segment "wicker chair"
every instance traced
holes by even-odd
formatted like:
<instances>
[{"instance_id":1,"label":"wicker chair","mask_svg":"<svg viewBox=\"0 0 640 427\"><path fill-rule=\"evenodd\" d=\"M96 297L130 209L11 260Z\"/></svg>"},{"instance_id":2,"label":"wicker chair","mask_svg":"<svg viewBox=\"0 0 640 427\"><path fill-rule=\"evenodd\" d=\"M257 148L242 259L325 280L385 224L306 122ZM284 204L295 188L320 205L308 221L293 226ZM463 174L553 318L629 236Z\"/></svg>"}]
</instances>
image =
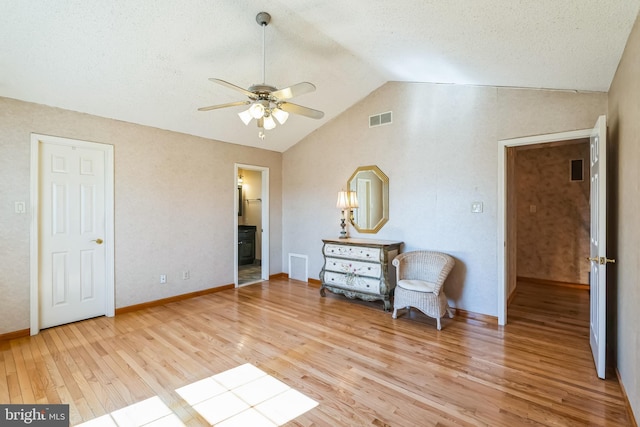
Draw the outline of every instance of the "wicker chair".
<instances>
[{"instance_id":1,"label":"wicker chair","mask_svg":"<svg viewBox=\"0 0 640 427\"><path fill-rule=\"evenodd\" d=\"M444 283L455 263L454 259L449 254L431 251L413 251L400 254L392 261L396 269L397 284L394 293L394 308L392 317L397 319L397 309L415 307L428 316L437 318L437 329L441 330L441 318L446 312L452 319L453 313L449 306L443 289Z\"/></svg>"}]
</instances>

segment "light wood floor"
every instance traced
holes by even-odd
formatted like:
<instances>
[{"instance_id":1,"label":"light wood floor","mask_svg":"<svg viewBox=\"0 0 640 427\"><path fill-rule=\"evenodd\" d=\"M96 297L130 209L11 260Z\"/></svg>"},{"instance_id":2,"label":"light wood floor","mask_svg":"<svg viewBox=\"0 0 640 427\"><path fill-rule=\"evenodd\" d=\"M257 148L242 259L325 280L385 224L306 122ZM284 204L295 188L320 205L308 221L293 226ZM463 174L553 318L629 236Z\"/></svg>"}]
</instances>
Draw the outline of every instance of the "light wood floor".
<instances>
[{"instance_id":1,"label":"light wood floor","mask_svg":"<svg viewBox=\"0 0 640 427\"><path fill-rule=\"evenodd\" d=\"M0 344L0 403L70 403L72 426L157 395L187 426L205 425L205 420L176 393L175 389L248 362L316 401L319 405L287 424L303 426L537 426L624 426L630 423L617 379L597 379L588 344L588 294L582 290L548 287L542 293L523 283L509 309L510 324L505 327L462 318L443 319L443 331L436 331L435 321L415 312L395 319L378 304L355 301L331 294L321 299L318 288L287 280L274 280L109 318L98 318L46 330L34 337L17 339Z\"/></svg>"}]
</instances>

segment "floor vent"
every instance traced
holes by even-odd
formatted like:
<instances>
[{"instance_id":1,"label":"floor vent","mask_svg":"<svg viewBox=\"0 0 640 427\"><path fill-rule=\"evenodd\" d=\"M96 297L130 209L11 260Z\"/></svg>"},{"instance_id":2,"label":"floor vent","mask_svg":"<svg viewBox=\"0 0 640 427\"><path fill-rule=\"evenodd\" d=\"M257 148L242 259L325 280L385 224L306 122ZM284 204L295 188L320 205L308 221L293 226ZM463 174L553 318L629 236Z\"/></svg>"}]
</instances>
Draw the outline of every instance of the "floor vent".
<instances>
[{"instance_id":1,"label":"floor vent","mask_svg":"<svg viewBox=\"0 0 640 427\"><path fill-rule=\"evenodd\" d=\"M288 274L290 279L296 280L304 282L308 282L308 256L299 254L289 253L289 270Z\"/></svg>"},{"instance_id":2,"label":"floor vent","mask_svg":"<svg viewBox=\"0 0 640 427\"><path fill-rule=\"evenodd\" d=\"M390 111L388 112L382 113L375 115L369 116L369 127L375 127L383 125L391 124L392 122L392 112Z\"/></svg>"}]
</instances>

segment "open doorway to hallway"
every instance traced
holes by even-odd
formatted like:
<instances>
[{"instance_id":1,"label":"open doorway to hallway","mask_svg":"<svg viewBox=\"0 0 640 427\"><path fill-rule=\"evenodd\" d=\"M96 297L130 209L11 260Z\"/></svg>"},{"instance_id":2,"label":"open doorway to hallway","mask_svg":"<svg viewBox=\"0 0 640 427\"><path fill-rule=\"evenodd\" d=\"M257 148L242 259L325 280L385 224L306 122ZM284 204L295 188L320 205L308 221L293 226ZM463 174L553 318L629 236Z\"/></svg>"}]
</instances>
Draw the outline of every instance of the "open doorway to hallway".
<instances>
[{"instance_id":1,"label":"open doorway to hallway","mask_svg":"<svg viewBox=\"0 0 640 427\"><path fill-rule=\"evenodd\" d=\"M268 263L268 169L256 166L236 164L237 187L238 195L236 204L237 208L236 225L237 231L236 248L236 285L240 286L258 282L267 279L269 274Z\"/></svg>"},{"instance_id":2,"label":"open doorway to hallway","mask_svg":"<svg viewBox=\"0 0 640 427\"><path fill-rule=\"evenodd\" d=\"M511 223L509 237L514 257L512 264L515 285L510 294L507 308L510 327L522 328L528 338L544 341L551 335L561 338L559 345L571 344L572 348L580 349L587 363L592 363L589 342L589 277L590 265L587 260L590 248L590 224L589 139L579 139L507 148L509 152L507 195L507 214Z\"/></svg>"},{"instance_id":3,"label":"open doorway to hallway","mask_svg":"<svg viewBox=\"0 0 640 427\"><path fill-rule=\"evenodd\" d=\"M508 172L510 177L507 188L510 247L516 249L510 254L516 258L512 263L517 284L524 281L528 283L589 288L590 263L585 260L589 255L590 246L589 238L590 224L589 140L584 138L550 143L510 147L513 157L508 166L514 170Z\"/></svg>"}]
</instances>

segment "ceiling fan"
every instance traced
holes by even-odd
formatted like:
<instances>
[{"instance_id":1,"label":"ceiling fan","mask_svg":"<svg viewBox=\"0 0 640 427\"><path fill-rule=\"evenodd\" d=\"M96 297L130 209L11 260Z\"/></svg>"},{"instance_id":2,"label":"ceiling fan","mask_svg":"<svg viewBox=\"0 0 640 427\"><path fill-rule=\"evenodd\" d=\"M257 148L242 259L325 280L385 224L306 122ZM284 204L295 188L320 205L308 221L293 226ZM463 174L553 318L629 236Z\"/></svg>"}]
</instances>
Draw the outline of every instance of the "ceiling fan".
<instances>
[{"instance_id":1,"label":"ceiling fan","mask_svg":"<svg viewBox=\"0 0 640 427\"><path fill-rule=\"evenodd\" d=\"M256 22L263 28L263 83L253 85L246 89L217 78L209 78L210 81L237 91L247 96L248 100L239 101L199 108L198 111L206 111L243 105L250 105L248 109L239 113L241 119L247 126L252 119L256 119L259 130L258 136L263 140L265 136L264 131L276 128L275 118L281 125L285 123L290 113L301 115L315 119L320 119L324 117L324 112L289 102L287 100L303 94L315 91L316 87L312 83L303 82L281 89L275 87L265 83L265 28L270 23L271 17L268 12L261 12L256 15Z\"/></svg>"}]
</instances>

